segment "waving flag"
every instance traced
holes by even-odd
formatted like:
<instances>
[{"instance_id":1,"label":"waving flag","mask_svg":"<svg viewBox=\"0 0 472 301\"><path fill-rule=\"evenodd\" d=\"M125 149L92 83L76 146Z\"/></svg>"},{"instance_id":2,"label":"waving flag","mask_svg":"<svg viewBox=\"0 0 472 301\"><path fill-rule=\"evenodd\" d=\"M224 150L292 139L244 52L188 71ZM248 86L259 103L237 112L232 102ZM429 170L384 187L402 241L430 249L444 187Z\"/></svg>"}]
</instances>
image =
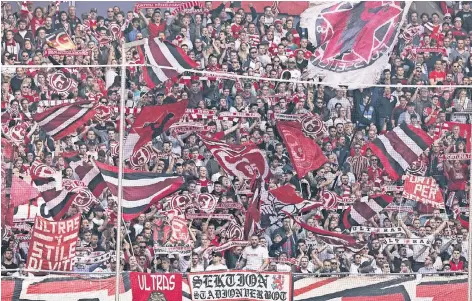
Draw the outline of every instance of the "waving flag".
<instances>
[{"instance_id":1,"label":"waving flag","mask_svg":"<svg viewBox=\"0 0 472 301\"><path fill-rule=\"evenodd\" d=\"M14 175L12 178L12 182L10 192L10 198L11 204L15 207L23 204L27 204L30 200L35 198L39 195L39 191L29 183L32 181L27 182L19 177Z\"/></svg>"},{"instance_id":2,"label":"waving flag","mask_svg":"<svg viewBox=\"0 0 472 301\"><path fill-rule=\"evenodd\" d=\"M46 178L38 177L32 173L32 178L37 188L40 192L40 194L46 204L46 208L48 209L48 215L52 217L56 221L61 219L67 212L69 208L72 204L76 195L76 194L66 189L62 189L62 183L60 183L54 178L50 177Z\"/></svg>"},{"instance_id":3,"label":"waving flag","mask_svg":"<svg viewBox=\"0 0 472 301\"><path fill-rule=\"evenodd\" d=\"M67 50L76 49L76 46L69 35L68 34L64 29L65 28L61 28L46 36L46 43L47 43L49 47L59 50Z\"/></svg>"},{"instance_id":4,"label":"waving flag","mask_svg":"<svg viewBox=\"0 0 472 301\"><path fill-rule=\"evenodd\" d=\"M225 170L229 175L244 179L254 179L259 175L264 180L266 180L270 174L269 166L266 157L258 147L254 143L250 142L243 145L235 145L229 144L200 135L199 137L218 162Z\"/></svg>"},{"instance_id":5,"label":"waving flag","mask_svg":"<svg viewBox=\"0 0 472 301\"><path fill-rule=\"evenodd\" d=\"M433 143L433 139L422 130L406 124L407 123L402 123L401 125L396 127L391 131L384 135L380 135L373 141L367 145L380 160L385 170L394 181L398 180L405 172L418 158Z\"/></svg>"},{"instance_id":6,"label":"waving flag","mask_svg":"<svg viewBox=\"0 0 472 301\"><path fill-rule=\"evenodd\" d=\"M130 158L133 153L138 151L141 147L166 131L173 123L178 122L184 113L188 103L187 101L182 101L175 103L166 105L150 106L143 107L132 126L129 134L124 144L124 159Z\"/></svg>"},{"instance_id":7,"label":"waving flag","mask_svg":"<svg viewBox=\"0 0 472 301\"><path fill-rule=\"evenodd\" d=\"M124 169L122 186L123 192L123 198L121 202L123 209L123 218L128 221L136 217L141 213L148 209L152 205L170 194L178 190L185 181L182 177L164 175L164 176L149 172L141 172L128 169ZM118 168L113 166L107 165L96 161L95 163L100 171L105 182L112 194L116 197L118 194Z\"/></svg>"},{"instance_id":8,"label":"waving flag","mask_svg":"<svg viewBox=\"0 0 472 301\"><path fill-rule=\"evenodd\" d=\"M348 248L354 252L358 252L366 245L356 241L356 239L352 236L336 232L329 231L324 229L308 225L299 218L296 218L287 212L282 212L286 215L294 220L294 222L304 229L314 233L316 237L322 240L326 243L338 247L344 247Z\"/></svg>"},{"instance_id":9,"label":"waving flag","mask_svg":"<svg viewBox=\"0 0 472 301\"><path fill-rule=\"evenodd\" d=\"M298 195L293 187L288 184L269 191L267 197L262 199L260 208L261 216L261 227L265 228L275 224L282 226L282 221L285 215L283 211L287 212L293 215L298 215L299 211L310 206L313 202L304 201L304 199Z\"/></svg>"},{"instance_id":10,"label":"waving flag","mask_svg":"<svg viewBox=\"0 0 472 301\"><path fill-rule=\"evenodd\" d=\"M403 24L407 19L407 15L411 2L397 1L363 1L361 2L320 2L305 10L301 15L300 27L308 29L308 38L316 48L308 68L309 75L322 77L324 82L331 83L337 83L342 82L351 86L362 83L375 83L384 67L388 62L389 56L395 44Z\"/></svg>"},{"instance_id":11,"label":"waving flag","mask_svg":"<svg viewBox=\"0 0 472 301\"><path fill-rule=\"evenodd\" d=\"M45 132L55 140L61 139L74 132L94 116L95 112L93 103L89 101L83 101L70 104L65 104L56 106L44 111L44 112L35 114L33 118Z\"/></svg>"},{"instance_id":12,"label":"waving flag","mask_svg":"<svg viewBox=\"0 0 472 301\"><path fill-rule=\"evenodd\" d=\"M163 82L176 77L186 69L194 69L198 67L198 64L187 55L183 49L167 41L160 41L158 37L151 39L145 39L144 47L147 59L152 66L152 70L160 81ZM159 66L176 68L177 70L159 68ZM147 73L151 70L145 69Z\"/></svg>"},{"instance_id":13,"label":"waving flag","mask_svg":"<svg viewBox=\"0 0 472 301\"><path fill-rule=\"evenodd\" d=\"M300 122L288 121L277 121L277 128L287 148L292 163L297 173L298 178L301 179L309 172L317 169L327 162L327 160L318 144L313 140L305 136L302 130Z\"/></svg>"},{"instance_id":14,"label":"waving flag","mask_svg":"<svg viewBox=\"0 0 472 301\"><path fill-rule=\"evenodd\" d=\"M246 212L244 228L244 239L247 240L254 234L258 232L261 227L260 225L261 215L260 209L261 201L267 198L267 192L265 188L265 184L261 178L257 178L255 182L255 190L252 198L248 205L248 208Z\"/></svg>"},{"instance_id":15,"label":"waving flag","mask_svg":"<svg viewBox=\"0 0 472 301\"><path fill-rule=\"evenodd\" d=\"M382 195L370 195L367 202L358 202L352 205L344 212L343 219L343 223L346 229L350 228L352 226L358 226L362 225L380 212L393 201L393 197L384 194Z\"/></svg>"}]
</instances>

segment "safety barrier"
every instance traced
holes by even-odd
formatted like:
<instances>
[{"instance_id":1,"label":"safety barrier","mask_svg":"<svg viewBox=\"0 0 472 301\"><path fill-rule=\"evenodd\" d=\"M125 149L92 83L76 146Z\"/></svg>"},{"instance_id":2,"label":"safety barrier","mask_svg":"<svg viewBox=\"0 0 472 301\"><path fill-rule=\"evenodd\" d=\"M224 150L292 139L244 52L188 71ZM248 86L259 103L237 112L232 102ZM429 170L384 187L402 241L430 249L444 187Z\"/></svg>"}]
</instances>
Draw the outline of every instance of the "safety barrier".
<instances>
[{"instance_id":1,"label":"safety barrier","mask_svg":"<svg viewBox=\"0 0 472 301\"><path fill-rule=\"evenodd\" d=\"M467 273L435 273L427 276L419 274L352 275L341 273L326 275L265 272L260 273L241 271L217 271L183 274L176 273L154 274L131 272L121 272L119 300L170 300L174 301L209 300L239 300L322 301L350 299L362 301L369 300L411 300L458 301L467 300ZM98 300L115 300L115 275L110 273L77 273L66 275L52 274L45 276L14 276L2 277L2 301L21 300L75 301Z\"/></svg>"}]
</instances>

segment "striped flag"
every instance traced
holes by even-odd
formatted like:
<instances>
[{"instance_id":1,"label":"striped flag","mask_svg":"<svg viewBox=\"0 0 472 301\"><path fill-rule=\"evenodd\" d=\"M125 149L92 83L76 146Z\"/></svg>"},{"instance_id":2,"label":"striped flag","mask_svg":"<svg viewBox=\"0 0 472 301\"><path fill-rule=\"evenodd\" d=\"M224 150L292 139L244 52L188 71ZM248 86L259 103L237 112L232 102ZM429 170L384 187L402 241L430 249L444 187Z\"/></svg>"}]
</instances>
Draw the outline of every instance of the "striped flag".
<instances>
[{"instance_id":1,"label":"striped flag","mask_svg":"<svg viewBox=\"0 0 472 301\"><path fill-rule=\"evenodd\" d=\"M140 58L139 62L137 63L145 64L145 65L141 67L142 73L142 81L144 81L145 82L147 87L151 89L155 88L155 87L160 85L164 82L160 79L163 79L163 77L159 78L157 74L160 72L160 69L156 67L154 67L147 65L148 61L145 56L144 46L140 45L142 46L137 47L138 54ZM153 68L157 69L156 70L155 72Z\"/></svg>"},{"instance_id":2,"label":"striped flag","mask_svg":"<svg viewBox=\"0 0 472 301\"><path fill-rule=\"evenodd\" d=\"M94 196L98 198L103 192L107 186L107 185L104 181L99 169L95 166L84 164L85 165L80 165L76 167L74 171L82 182L85 184Z\"/></svg>"},{"instance_id":3,"label":"striped flag","mask_svg":"<svg viewBox=\"0 0 472 301\"><path fill-rule=\"evenodd\" d=\"M46 133L49 136L56 140L61 139L72 133L94 116L95 114L94 104L88 100L76 103L59 105L51 108L41 113L36 114L32 117Z\"/></svg>"},{"instance_id":4,"label":"striped flag","mask_svg":"<svg viewBox=\"0 0 472 301\"><path fill-rule=\"evenodd\" d=\"M265 184L261 178L257 178L255 181L255 188L253 196L251 200L248 205L248 208L246 212L244 228L244 238L245 240L249 239L252 235L257 233L260 229L261 213L260 209L261 201L267 199L267 192L265 188Z\"/></svg>"},{"instance_id":5,"label":"striped flag","mask_svg":"<svg viewBox=\"0 0 472 301\"><path fill-rule=\"evenodd\" d=\"M32 178L41 196L46 204L46 208L48 209L48 214L56 221L61 219L67 213L69 208L73 202L76 195L77 194L73 193L66 189L62 189L62 184L57 179L50 177L39 177L32 173Z\"/></svg>"},{"instance_id":6,"label":"striped flag","mask_svg":"<svg viewBox=\"0 0 472 301\"><path fill-rule=\"evenodd\" d=\"M198 67L198 64L187 55L183 49L167 41L161 41L157 38L152 39L145 39L144 47L147 59L152 66L151 68L160 82L164 82L170 79L175 78L186 69L193 69ZM158 68L159 66L176 68L178 70L164 69Z\"/></svg>"},{"instance_id":7,"label":"striped flag","mask_svg":"<svg viewBox=\"0 0 472 301\"><path fill-rule=\"evenodd\" d=\"M385 170L392 179L396 181L403 175L413 162L417 161L418 157L433 143L433 139L421 130L403 123L384 135L381 135L372 142L368 144L367 148L370 148L375 155L379 158Z\"/></svg>"},{"instance_id":8,"label":"striped flag","mask_svg":"<svg viewBox=\"0 0 472 301\"><path fill-rule=\"evenodd\" d=\"M299 218L296 218L289 213L288 212L284 212L287 216L293 219L295 223L299 225L302 228L306 230L315 233L316 237L328 244L337 247L345 247L350 249L351 251L355 252L359 251L366 246L360 242L357 242L355 238L352 236L336 232L329 231L317 227L311 226L306 223Z\"/></svg>"},{"instance_id":9,"label":"striped flag","mask_svg":"<svg viewBox=\"0 0 472 301\"><path fill-rule=\"evenodd\" d=\"M343 218L343 224L346 229L351 228L351 226L357 226L364 225L368 220L376 215L384 209L388 205L393 201L393 197L385 194L379 195L370 195L367 202L358 202L349 207L344 213Z\"/></svg>"},{"instance_id":10,"label":"striped flag","mask_svg":"<svg viewBox=\"0 0 472 301\"><path fill-rule=\"evenodd\" d=\"M161 175L155 173L136 171L124 168L122 185L123 193L123 197L121 201L123 216L124 220L128 221L136 217L141 213L148 209L152 205L170 194L178 190L184 182L184 177ZM96 161L95 163L99 170L106 184L110 191L114 196L118 196L118 167L107 165Z\"/></svg>"}]
</instances>

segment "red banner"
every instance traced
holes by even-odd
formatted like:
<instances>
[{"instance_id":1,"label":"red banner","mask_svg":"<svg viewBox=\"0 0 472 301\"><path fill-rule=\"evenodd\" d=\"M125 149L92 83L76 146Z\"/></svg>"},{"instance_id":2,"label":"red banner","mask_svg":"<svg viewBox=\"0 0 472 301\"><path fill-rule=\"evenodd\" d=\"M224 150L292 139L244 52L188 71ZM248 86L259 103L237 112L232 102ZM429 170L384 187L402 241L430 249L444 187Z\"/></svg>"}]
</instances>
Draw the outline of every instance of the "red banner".
<instances>
[{"instance_id":1,"label":"red banner","mask_svg":"<svg viewBox=\"0 0 472 301\"><path fill-rule=\"evenodd\" d=\"M79 214L69 219L55 222L49 221L37 215L35 220L32 237L30 242L28 256L27 269L36 270L71 271L76 259L76 247L80 225L81 216Z\"/></svg>"},{"instance_id":2,"label":"red banner","mask_svg":"<svg viewBox=\"0 0 472 301\"><path fill-rule=\"evenodd\" d=\"M182 300L182 274L175 273L169 274L152 274L135 272L131 272L130 275L131 288L134 301L161 300Z\"/></svg>"},{"instance_id":3,"label":"red banner","mask_svg":"<svg viewBox=\"0 0 472 301\"><path fill-rule=\"evenodd\" d=\"M437 183L434 178L428 177L423 177L411 175L407 175L405 178L403 196L405 198L414 200L425 204L429 204L435 207L440 208L444 208L444 203L442 194Z\"/></svg>"},{"instance_id":4,"label":"red banner","mask_svg":"<svg viewBox=\"0 0 472 301\"><path fill-rule=\"evenodd\" d=\"M91 55L91 50L84 49L82 50L76 50L72 49L66 50L61 50L49 48L48 48L44 50L44 56L55 55L75 56L86 56Z\"/></svg>"}]
</instances>

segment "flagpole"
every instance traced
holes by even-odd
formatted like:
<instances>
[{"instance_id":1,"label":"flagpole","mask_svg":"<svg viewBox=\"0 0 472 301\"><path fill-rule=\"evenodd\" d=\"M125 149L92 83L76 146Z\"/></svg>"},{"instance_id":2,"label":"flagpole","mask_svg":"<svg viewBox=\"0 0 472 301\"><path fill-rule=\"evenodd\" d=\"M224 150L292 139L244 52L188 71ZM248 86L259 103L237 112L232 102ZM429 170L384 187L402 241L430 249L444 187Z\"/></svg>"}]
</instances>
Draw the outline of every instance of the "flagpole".
<instances>
[{"instance_id":1,"label":"flagpole","mask_svg":"<svg viewBox=\"0 0 472 301\"><path fill-rule=\"evenodd\" d=\"M472 216L472 186L470 182L472 179L472 158L471 156L469 170L470 168L469 181L469 220L468 239L467 244L468 242L468 301L472 301L472 283L471 279L472 279L471 275L472 271L472 240L471 229L470 216ZM470 125L470 130L472 134L472 122ZM471 137L471 141L470 142L472 146L472 135ZM469 119L471 119L472 115L469 115Z\"/></svg>"},{"instance_id":2,"label":"flagpole","mask_svg":"<svg viewBox=\"0 0 472 301\"><path fill-rule=\"evenodd\" d=\"M122 211L121 202L123 194L122 190L123 168L124 137L125 121L125 106L126 98L125 100L126 77L126 63L125 46L126 45L122 44L122 51L121 56L122 60L121 81L121 88L120 111L119 134L119 149L118 172L118 184L117 205L118 209L117 214L116 252L116 272L115 295L115 300L119 301L120 290L121 262L121 233L122 215Z\"/></svg>"}]
</instances>

